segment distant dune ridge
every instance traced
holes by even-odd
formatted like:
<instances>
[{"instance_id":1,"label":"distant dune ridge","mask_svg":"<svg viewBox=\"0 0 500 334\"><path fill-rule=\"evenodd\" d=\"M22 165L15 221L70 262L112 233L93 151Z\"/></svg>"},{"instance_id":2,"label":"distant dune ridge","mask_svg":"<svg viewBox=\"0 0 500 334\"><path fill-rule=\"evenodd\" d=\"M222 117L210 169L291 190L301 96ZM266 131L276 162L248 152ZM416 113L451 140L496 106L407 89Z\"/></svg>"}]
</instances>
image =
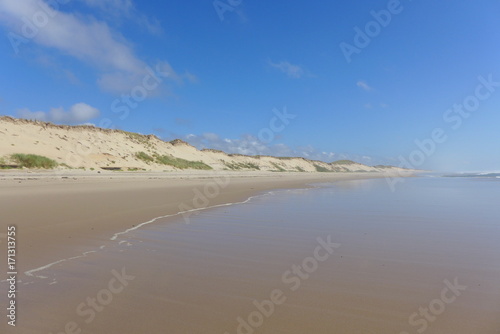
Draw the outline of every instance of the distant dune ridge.
<instances>
[{"instance_id":1,"label":"distant dune ridge","mask_svg":"<svg viewBox=\"0 0 500 334\"><path fill-rule=\"evenodd\" d=\"M124 170L171 171L184 169L273 171L280 172L399 172L401 168L386 166L378 166L372 167L346 160L329 163L297 157L249 156L237 154L228 154L219 150L207 149L199 150L187 143L178 139L168 142L164 141L153 135L143 135L120 130L100 128L88 125L71 126L0 116L0 165L17 165L11 156L15 154L35 154L55 160L59 164L58 168L72 168Z\"/></svg>"}]
</instances>

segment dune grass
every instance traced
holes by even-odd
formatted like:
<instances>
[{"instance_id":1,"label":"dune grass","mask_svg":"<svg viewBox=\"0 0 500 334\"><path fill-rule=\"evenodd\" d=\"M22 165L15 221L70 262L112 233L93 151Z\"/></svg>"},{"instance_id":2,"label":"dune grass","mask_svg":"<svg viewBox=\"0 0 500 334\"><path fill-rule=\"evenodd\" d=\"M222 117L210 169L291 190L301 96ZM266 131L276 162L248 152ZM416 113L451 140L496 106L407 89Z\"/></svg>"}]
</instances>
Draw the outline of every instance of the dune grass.
<instances>
[{"instance_id":1,"label":"dune grass","mask_svg":"<svg viewBox=\"0 0 500 334\"><path fill-rule=\"evenodd\" d=\"M213 168L206 164L201 161L192 161L167 155L160 155L155 153L151 156L144 152L137 152L135 155L137 159L141 160L147 163L155 163L163 165L166 165L181 169L191 169L206 170L210 170Z\"/></svg>"},{"instance_id":2,"label":"dune grass","mask_svg":"<svg viewBox=\"0 0 500 334\"><path fill-rule=\"evenodd\" d=\"M224 165L226 165L229 169L234 170L249 169L260 170L260 168L257 164L251 163L242 163L236 162L232 163L224 161L223 160Z\"/></svg>"},{"instance_id":3,"label":"dune grass","mask_svg":"<svg viewBox=\"0 0 500 334\"><path fill-rule=\"evenodd\" d=\"M165 155L161 156L156 154L155 158L155 162L159 164L167 165L172 166L176 168L183 169L191 169L206 170L210 170L213 168L201 161L192 161Z\"/></svg>"},{"instance_id":4,"label":"dune grass","mask_svg":"<svg viewBox=\"0 0 500 334\"><path fill-rule=\"evenodd\" d=\"M29 168L35 168L52 169L58 166L57 162L49 158L43 156L32 154L11 154L11 160L17 163L22 167Z\"/></svg>"},{"instance_id":5,"label":"dune grass","mask_svg":"<svg viewBox=\"0 0 500 334\"><path fill-rule=\"evenodd\" d=\"M314 166L317 172L330 172L332 171L324 167L317 164L314 164Z\"/></svg>"},{"instance_id":6,"label":"dune grass","mask_svg":"<svg viewBox=\"0 0 500 334\"><path fill-rule=\"evenodd\" d=\"M128 167L127 170L130 171L144 171L146 170L142 168L132 167Z\"/></svg>"},{"instance_id":7,"label":"dune grass","mask_svg":"<svg viewBox=\"0 0 500 334\"><path fill-rule=\"evenodd\" d=\"M350 165L355 164L357 163L351 160L337 160L339 161L335 161L330 164L341 165Z\"/></svg>"},{"instance_id":8,"label":"dune grass","mask_svg":"<svg viewBox=\"0 0 500 334\"><path fill-rule=\"evenodd\" d=\"M140 151L142 152L137 152L135 155L137 159L143 160L145 162L149 164L149 163L154 162L154 158L147 154L147 153Z\"/></svg>"},{"instance_id":9,"label":"dune grass","mask_svg":"<svg viewBox=\"0 0 500 334\"><path fill-rule=\"evenodd\" d=\"M276 163L272 162L271 163L276 169L276 171L281 172L286 172L286 169L285 169Z\"/></svg>"}]
</instances>

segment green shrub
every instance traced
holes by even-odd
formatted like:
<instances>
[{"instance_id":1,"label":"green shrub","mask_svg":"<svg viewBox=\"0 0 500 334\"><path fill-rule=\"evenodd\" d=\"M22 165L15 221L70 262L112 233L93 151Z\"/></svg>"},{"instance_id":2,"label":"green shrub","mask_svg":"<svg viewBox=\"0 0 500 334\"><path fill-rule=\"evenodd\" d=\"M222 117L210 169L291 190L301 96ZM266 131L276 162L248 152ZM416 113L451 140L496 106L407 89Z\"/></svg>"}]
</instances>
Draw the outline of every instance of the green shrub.
<instances>
[{"instance_id":1,"label":"green shrub","mask_svg":"<svg viewBox=\"0 0 500 334\"><path fill-rule=\"evenodd\" d=\"M191 161L180 158L165 155L161 156L156 154L155 159L156 163L160 164L169 165L181 169L188 169L209 170L213 168L206 164L201 161Z\"/></svg>"},{"instance_id":2,"label":"green shrub","mask_svg":"<svg viewBox=\"0 0 500 334\"><path fill-rule=\"evenodd\" d=\"M339 161L335 161L330 164L343 165L350 165L355 164L357 163L351 160L337 160Z\"/></svg>"},{"instance_id":3,"label":"green shrub","mask_svg":"<svg viewBox=\"0 0 500 334\"><path fill-rule=\"evenodd\" d=\"M287 170L285 169L276 163L272 162L271 164L277 169L277 171L281 172L285 172Z\"/></svg>"},{"instance_id":4,"label":"green shrub","mask_svg":"<svg viewBox=\"0 0 500 334\"><path fill-rule=\"evenodd\" d=\"M12 154L11 159L17 163L22 167L31 168L40 168L51 169L57 167L58 163L55 161L46 157L32 154Z\"/></svg>"},{"instance_id":5,"label":"green shrub","mask_svg":"<svg viewBox=\"0 0 500 334\"><path fill-rule=\"evenodd\" d=\"M317 172L331 172L330 170L322 166L315 164L314 165L314 166Z\"/></svg>"},{"instance_id":6,"label":"green shrub","mask_svg":"<svg viewBox=\"0 0 500 334\"><path fill-rule=\"evenodd\" d=\"M142 151L135 154L136 158L142 160L148 164L154 161L154 158Z\"/></svg>"},{"instance_id":7,"label":"green shrub","mask_svg":"<svg viewBox=\"0 0 500 334\"><path fill-rule=\"evenodd\" d=\"M141 134L124 131L125 134L129 137L131 141L141 144L143 144L147 142L148 140L147 136Z\"/></svg>"},{"instance_id":8,"label":"green shrub","mask_svg":"<svg viewBox=\"0 0 500 334\"><path fill-rule=\"evenodd\" d=\"M232 170L251 169L260 170L260 168L257 164L251 163L239 163L237 162L231 163L224 161L223 162L228 168Z\"/></svg>"}]
</instances>

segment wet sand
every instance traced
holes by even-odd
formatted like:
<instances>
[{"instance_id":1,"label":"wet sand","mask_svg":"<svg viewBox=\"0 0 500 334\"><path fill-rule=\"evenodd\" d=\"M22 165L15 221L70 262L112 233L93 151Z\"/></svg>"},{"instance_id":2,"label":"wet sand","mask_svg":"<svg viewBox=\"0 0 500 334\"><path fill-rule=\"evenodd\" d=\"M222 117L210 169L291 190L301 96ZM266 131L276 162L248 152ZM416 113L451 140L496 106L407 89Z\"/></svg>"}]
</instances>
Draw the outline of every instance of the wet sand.
<instances>
[{"instance_id":1,"label":"wet sand","mask_svg":"<svg viewBox=\"0 0 500 334\"><path fill-rule=\"evenodd\" d=\"M20 236L19 270L25 271L42 266L57 259L80 255L83 250L91 250L117 233L160 216L171 215L190 208L201 208L228 203L244 201L253 195L272 189L306 187L311 183L340 180L385 177L379 173L344 173L340 174L302 173L227 173L187 172L183 173L104 173L100 175L93 173L64 173L65 179L51 173L6 173L0 176L0 210L2 214L1 233L5 233L8 225L17 225ZM2 256L0 265L4 266L5 260Z\"/></svg>"},{"instance_id":2,"label":"wet sand","mask_svg":"<svg viewBox=\"0 0 500 334\"><path fill-rule=\"evenodd\" d=\"M166 208L175 211L176 206L163 204L156 196L168 196L178 206L182 199L192 200L193 189L207 184L207 179L190 179L190 189L183 188L186 180L150 180L108 181L98 193L96 180L74 181L71 186L47 182L48 191L39 192L64 202L67 213L90 218L97 212L102 223L106 225L109 208L90 202L100 210L81 209L73 213L71 205L78 206L72 197L96 195L102 201L110 197L130 213L113 220L114 228L94 230L79 238L70 238L51 259L52 249L42 252L44 247L56 247L40 242L39 251L44 257L39 263L106 246L97 253L55 265L30 277L20 277L19 328L8 333L138 333L147 332L182 333L416 333L425 326L421 314L413 319L418 325L410 324L408 318L421 307L445 307L438 315L429 314L424 333L497 333L500 323L497 318L500 308L498 245L499 229L494 223L495 213L487 210L493 202L483 203L495 193L492 189L474 203L481 212L479 225L470 220L478 211L453 209L463 194L439 188L435 198L416 203L425 194L415 190L415 184L410 182L395 193L390 192L384 180L363 180L340 182L324 189L279 191L256 197L242 205L225 206L200 212L198 216L190 216L190 225L180 216L166 218L119 236L113 241L109 240L116 232L129 226L128 218L150 219L149 215L141 216L140 204L156 201L147 211L155 208L164 216ZM293 189L313 181L324 182L329 180L312 175L299 181L270 176L250 179L234 178L223 195L233 202L272 188ZM19 249L24 251L24 225L19 224ZM459 287L454 291L448 289L444 296L449 303L439 302L448 283ZM31 224L32 238L44 230ZM301 275L293 271L294 265L302 267ZM336 244L328 251L328 238ZM353 176L341 175L346 180ZM170 191L162 189L168 184Z\"/></svg>"}]
</instances>

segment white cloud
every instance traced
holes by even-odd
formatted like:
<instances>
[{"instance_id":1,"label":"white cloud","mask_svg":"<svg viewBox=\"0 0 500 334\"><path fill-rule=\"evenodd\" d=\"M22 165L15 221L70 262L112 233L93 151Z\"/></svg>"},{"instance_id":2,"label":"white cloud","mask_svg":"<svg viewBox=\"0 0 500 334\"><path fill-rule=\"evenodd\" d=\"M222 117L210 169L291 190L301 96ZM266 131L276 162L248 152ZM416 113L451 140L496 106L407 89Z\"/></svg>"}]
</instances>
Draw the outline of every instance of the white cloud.
<instances>
[{"instance_id":1,"label":"white cloud","mask_svg":"<svg viewBox=\"0 0 500 334\"><path fill-rule=\"evenodd\" d=\"M200 135L190 134L183 136L174 135L169 137L168 140L179 138L189 143L199 149L207 148L220 150L229 153L234 153L248 155L263 155L287 157L302 157L313 160L317 160L327 162L332 162L338 160L351 160L369 165L388 164L397 165L398 161L376 156L361 155L348 153L341 153L325 151L321 151L311 145L291 147L283 143L269 144L265 144L257 138L251 135L242 135L236 139L223 138L214 133L205 133Z\"/></svg>"},{"instance_id":2,"label":"white cloud","mask_svg":"<svg viewBox=\"0 0 500 334\"><path fill-rule=\"evenodd\" d=\"M378 165L392 165L396 166L400 163L397 159L393 158L375 155L365 155L341 152L321 151L311 145L292 147L283 143L269 144L265 144L257 138L251 135L242 135L238 138L234 139L220 137L217 133L205 133L200 135L194 134L180 135L172 133L164 139L169 140L180 138L199 149L213 149L220 150L227 153L232 153L248 155L264 155L282 157L301 157L312 160L317 160L327 162L331 162L339 160L350 160L371 166Z\"/></svg>"},{"instance_id":3,"label":"white cloud","mask_svg":"<svg viewBox=\"0 0 500 334\"><path fill-rule=\"evenodd\" d=\"M48 112L40 111L31 111L27 108L18 110L17 115L22 118L56 123L61 124L87 124L87 121L99 117L100 113L99 110L84 103L77 103L70 107L68 111L65 111L62 107L56 108L51 108Z\"/></svg>"},{"instance_id":4,"label":"white cloud","mask_svg":"<svg viewBox=\"0 0 500 334\"><path fill-rule=\"evenodd\" d=\"M26 108L22 109L19 109L16 114L21 118L32 120L48 121L47 118L47 113L42 111L35 111L33 112Z\"/></svg>"},{"instance_id":5,"label":"white cloud","mask_svg":"<svg viewBox=\"0 0 500 334\"><path fill-rule=\"evenodd\" d=\"M149 18L145 15L141 15L135 18L136 23L147 29L148 32L155 35L160 35L163 33L163 29L159 20L155 18Z\"/></svg>"},{"instance_id":6,"label":"white cloud","mask_svg":"<svg viewBox=\"0 0 500 334\"><path fill-rule=\"evenodd\" d=\"M111 12L128 14L135 8L131 0L81 0L89 6L99 8L103 10Z\"/></svg>"},{"instance_id":7,"label":"white cloud","mask_svg":"<svg viewBox=\"0 0 500 334\"><path fill-rule=\"evenodd\" d=\"M146 29L149 33L158 35L163 32L160 22L157 19L148 17L137 10L134 4L131 0L82 0L87 6L98 9L107 14L119 19L124 18L130 21L132 21Z\"/></svg>"},{"instance_id":8,"label":"white cloud","mask_svg":"<svg viewBox=\"0 0 500 334\"><path fill-rule=\"evenodd\" d=\"M0 5L0 23L8 27L13 32L27 40L16 47L21 47L25 43L33 42L44 47L55 49L64 55L69 55L98 68L100 72L99 84L103 90L119 93L129 92L134 87L141 84L144 77L149 74L146 70L147 64L136 56L130 43L119 33L111 28L107 23L88 16L81 16L76 13L69 13L58 8L48 6L44 1L34 0L1 0ZM126 13L134 8L132 2L127 0L107 0L103 2L95 0L85 0L87 4L107 8L117 8ZM166 61L160 61L154 66L167 67L170 71L170 77L180 83L185 76L191 81L192 74L179 76ZM34 16L47 18L47 23L40 25L30 32L25 23L26 19L32 20Z\"/></svg>"},{"instance_id":9,"label":"white cloud","mask_svg":"<svg viewBox=\"0 0 500 334\"><path fill-rule=\"evenodd\" d=\"M21 28L19 32L23 33L21 26L23 19L31 18L36 14L41 17L45 11L49 22L44 26L40 26L33 35L33 40L42 45L54 48L83 60L94 63L106 69L130 72L140 72L143 66L142 62L134 56L132 51L121 36L113 33L106 23L93 20L86 21L72 14L59 11L35 0L26 0L22 1L12 0L3 0L0 4L0 8L3 12L19 22L14 28ZM31 37L25 33L23 37ZM42 11L41 3L45 5Z\"/></svg>"},{"instance_id":10,"label":"white cloud","mask_svg":"<svg viewBox=\"0 0 500 334\"><path fill-rule=\"evenodd\" d=\"M215 142L219 140L219 136L217 134L213 133L205 133L201 136L204 136L202 137L208 141L210 141Z\"/></svg>"},{"instance_id":11,"label":"white cloud","mask_svg":"<svg viewBox=\"0 0 500 334\"><path fill-rule=\"evenodd\" d=\"M179 137L199 149L207 148L220 150L228 153L250 155L290 156L296 156L325 161L333 161L336 154L332 152L321 152L310 146L304 147L292 148L287 145L282 143L270 144L265 144L257 138L251 135L243 135L235 139L223 138L214 133L204 133L200 135L190 134ZM180 136L174 136L170 139L173 139Z\"/></svg>"},{"instance_id":12,"label":"white cloud","mask_svg":"<svg viewBox=\"0 0 500 334\"><path fill-rule=\"evenodd\" d=\"M365 81L361 80L356 83L356 85L360 88L366 91L371 91L373 88L368 85Z\"/></svg>"},{"instance_id":13,"label":"white cloud","mask_svg":"<svg viewBox=\"0 0 500 334\"><path fill-rule=\"evenodd\" d=\"M311 74L306 70L301 67L302 66L291 64L290 62L286 61L282 61L277 63L273 63L273 62L269 60L268 62L270 66L271 66L279 70L291 78L300 78L304 76L305 75L311 76Z\"/></svg>"}]
</instances>

